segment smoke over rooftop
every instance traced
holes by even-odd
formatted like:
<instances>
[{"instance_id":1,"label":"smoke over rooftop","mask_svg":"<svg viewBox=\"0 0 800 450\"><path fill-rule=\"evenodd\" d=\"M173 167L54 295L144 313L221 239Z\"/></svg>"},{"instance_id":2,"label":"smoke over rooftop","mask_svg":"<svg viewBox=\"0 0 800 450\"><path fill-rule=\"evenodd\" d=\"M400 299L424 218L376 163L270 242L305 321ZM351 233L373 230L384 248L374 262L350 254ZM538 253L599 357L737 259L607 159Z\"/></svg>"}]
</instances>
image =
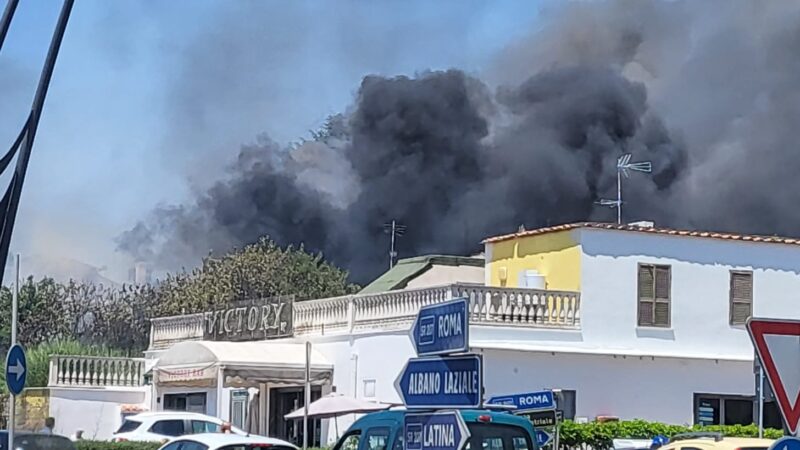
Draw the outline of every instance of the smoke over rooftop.
<instances>
[{"instance_id":1,"label":"smoke over rooftop","mask_svg":"<svg viewBox=\"0 0 800 450\"><path fill-rule=\"evenodd\" d=\"M480 77L457 70L422 72L412 77L366 75L358 88L351 107L333 118L312 139L286 149L264 136L243 147L226 174L186 205L159 208L118 239L119 248L168 270L197 262L210 251L223 252L267 234L281 244L301 244L351 271L355 281L365 281L385 270L389 243L381 225L394 218L409 228L398 244L401 256L436 252L466 254L478 249L481 238L514 230L522 223L528 228L579 220L613 220L615 213L595 203L615 195L616 158L625 152L653 162L654 174L635 176L625 182L625 216L627 220L650 219L662 225L798 235L800 212L790 206L800 201L800 160L792 157L800 108L800 64L794 56L800 48L800 6L786 3L730 2L649 2L573 3L543 12L542 27L498 56L496 66Z\"/></svg>"}]
</instances>

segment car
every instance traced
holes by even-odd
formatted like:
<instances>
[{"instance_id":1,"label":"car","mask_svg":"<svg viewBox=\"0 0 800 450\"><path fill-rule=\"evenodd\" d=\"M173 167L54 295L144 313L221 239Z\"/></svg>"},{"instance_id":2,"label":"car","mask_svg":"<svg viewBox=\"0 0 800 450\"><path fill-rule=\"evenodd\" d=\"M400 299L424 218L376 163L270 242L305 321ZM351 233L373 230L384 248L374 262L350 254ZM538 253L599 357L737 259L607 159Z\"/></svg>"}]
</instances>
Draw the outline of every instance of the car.
<instances>
[{"instance_id":1,"label":"car","mask_svg":"<svg viewBox=\"0 0 800 450\"><path fill-rule=\"evenodd\" d=\"M71 440L64 436L39 433L34 433L19 431L15 431L14 440L14 450L75 450L76 448L74 444ZM9 450L8 443L8 433L5 429L0 432L0 450Z\"/></svg>"},{"instance_id":2,"label":"car","mask_svg":"<svg viewBox=\"0 0 800 450\"><path fill-rule=\"evenodd\" d=\"M474 449L493 450L538 450L536 439L536 431L531 421L526 418L514 415L509 411L500 411L485 409L467 409L459 411L471 435L464 450ZM404 450L403 431L405 416L409 414L429 411L414 411L399 409L394 409L367 414L353 423L337 442L333 450ZM362 435L367 438L361 442Z\"/></svg>"},{"instance_id":3,"label":"car","mask_svg":"<svg viewBox=\"0 0 800 450\"><path fill-rule=\"evenodd\" d=\"M684 433L673 436L668 443L660 447L659 450L767 450L775 441L770 439L725 437L719 433L697 432L695 433Z\"/></svg>"},{"instance_id":4,"label":"car","mask_svg":"<svg viewBox=\"0 0 800 450\"><path fill-rule=\"evenodd\" d=\"M160 412L146 412L126 417L120 427L112 436L111 440L116 442L125 441L138 441L159 442L176 437L193 434L219 432L224 422L218 418L202 414L176 411L162 411ZM239 435L246 436L246 432L235 427L231 427L232 432Z\"/></svg>"},{"instance_id":5,"label":"car","mask_svg":"<svg viewBox=\"0 0 800 450\"><path fill-rule=\"evenodd\" d=\"M288 442L279 439L257 436L243 436L235 434L217 433L205 433L186 436L174 439L162 446L159 450L262 450L268 448L271 450L299 450L296 446Z\"/></svg>"}]
</instances>

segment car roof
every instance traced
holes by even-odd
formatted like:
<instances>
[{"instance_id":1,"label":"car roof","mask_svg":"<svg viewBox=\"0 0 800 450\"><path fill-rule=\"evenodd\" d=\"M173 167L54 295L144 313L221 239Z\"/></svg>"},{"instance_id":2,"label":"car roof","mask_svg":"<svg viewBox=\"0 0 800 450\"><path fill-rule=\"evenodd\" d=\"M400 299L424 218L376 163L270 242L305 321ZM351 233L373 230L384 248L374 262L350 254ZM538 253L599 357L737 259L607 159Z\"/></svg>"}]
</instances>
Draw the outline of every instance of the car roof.
<instances>
[{"instance_id":1,"label":"car roof","mask_svg":"<svg viewBox=\"0 0 800 450\"><path fill-rule=\"evenodd\" d=\"M218 433L203 433L201 434L193 434L176 438L170 442L181 440L190 440L202 443L210 447L241 444L267 444L288 446L294 448L298 448L293 444L279 439L260 436L243 436L234 434Z\"/></svg>"},{"instance_id":2,"label":"car roof","mask_svg":"<svg viewBox=\"0 0 800 450\"><path fill-rule=\"evenodd\" d=\"M531 433L535 433L533 426L529 420L523 417L517 416L505 411L500 411L477 409L458 410L466 423L484 423L478 420L479 417L485 416L489 416L491 423L497 423L507 425L516 425L524 428ZM406 414L440 412L431 410L390 410L371 413L364 416L356 421L350 428L368 428L382 423L384 425L388 422L402 423Z\"/></svg>"},{"instance_id":3,"label":"car roof","mask_svg":"<svg viewBox=\"0 0 800 450\"><path fill-rule=\"evenodd\" d=\"M178 411L155 411L153 412L144 412L133 415L127 416L126 419L131 419L133 420L151 418L180 418L184 419L188 418L220 420L218 418L199 413Z\"/></svg>"}]
</instances>

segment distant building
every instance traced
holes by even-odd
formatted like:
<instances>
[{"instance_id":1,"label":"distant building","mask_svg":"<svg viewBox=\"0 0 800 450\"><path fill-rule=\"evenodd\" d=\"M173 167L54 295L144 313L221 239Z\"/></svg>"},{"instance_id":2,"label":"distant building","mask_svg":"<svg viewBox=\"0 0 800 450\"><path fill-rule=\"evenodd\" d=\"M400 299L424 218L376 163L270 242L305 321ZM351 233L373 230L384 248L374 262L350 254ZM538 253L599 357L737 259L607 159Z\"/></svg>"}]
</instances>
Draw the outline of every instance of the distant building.
<instances>
[{"instance_id":1,"label":"distant building","mask_svg":"<svg viewBox=\"0 0 800 450\"><path fill-rule=\"evenodd\" d=\"M135 262L134 267L129 270L129 282L136 285L149 284L152 282L152 269L148 263L142 262Z\"/></svg>"},{"instance_id":2,"label":"distant building","mask_svg":"<svg viewBox=\"0 0 800 450\"><path fill-rule=\"evenodd\" d=\"M412 258L402 259L397 262L392 269L386 272L361 290L359 294L376 293L404 289L416 289L461 282L482 284L484 280L484 261L483 257L478 258L443 255L427 255Z\"/></svg>"}]
</instances>

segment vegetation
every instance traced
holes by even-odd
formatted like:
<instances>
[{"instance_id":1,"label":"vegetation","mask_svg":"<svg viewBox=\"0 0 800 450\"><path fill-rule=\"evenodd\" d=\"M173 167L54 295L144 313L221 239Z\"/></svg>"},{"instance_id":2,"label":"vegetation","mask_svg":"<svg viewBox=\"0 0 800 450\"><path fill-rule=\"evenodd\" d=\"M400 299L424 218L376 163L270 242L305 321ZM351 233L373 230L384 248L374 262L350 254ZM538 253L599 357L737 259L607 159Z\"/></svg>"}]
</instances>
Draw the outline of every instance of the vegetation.
<instances>
[{"instance_id":1,"label":"vegetation","mask_svg":"<svg viewBox=\"0 0 800 450\"><path fill-rule=\"evenodd\" d=\"M692 427L665 424L640 420L632 421L608 422L592 422L585 424L579 424L567 421L562 424L560 431L560 448L571 449L575 448L600 450L613 448L612 439L650 439L658 435L663 435L669 437L682 433L697 431L719 432L726 436L735 437L758 437L758 428L754 425L714 426L702 427L698 426ZM783 430L768 429L764 431L766 437L774 439L783 436Z\"/></svg>"},{"instance_id":2,"label":"vegetation","mask_svg":"<svg viewBox=\"0 0 800 450\"><path fill-rule=\"evenodd\" d=\"M170 275L156 285L136 286L126 285L119 288L75 282L61 284L47 278L36 281L30 277L21 284L19 300L19 342L30 349L44 343L56 343L41 348L52 353L95 352L105 354L113 349L122 350L127 357L137 355L149 344L150 318L196 312L244 299L263 298L281 295L294 295L297 300L343 295L356 291L358 287L348 283L346 272L324 261L321 255L307 254L303 248L281 248L266 237L257 242L218 258L206 258L200 267L191 271ZM10 341L11 289L3 286L0 290L0 352L5 352Z\"/></svg>"}]
</instances>

